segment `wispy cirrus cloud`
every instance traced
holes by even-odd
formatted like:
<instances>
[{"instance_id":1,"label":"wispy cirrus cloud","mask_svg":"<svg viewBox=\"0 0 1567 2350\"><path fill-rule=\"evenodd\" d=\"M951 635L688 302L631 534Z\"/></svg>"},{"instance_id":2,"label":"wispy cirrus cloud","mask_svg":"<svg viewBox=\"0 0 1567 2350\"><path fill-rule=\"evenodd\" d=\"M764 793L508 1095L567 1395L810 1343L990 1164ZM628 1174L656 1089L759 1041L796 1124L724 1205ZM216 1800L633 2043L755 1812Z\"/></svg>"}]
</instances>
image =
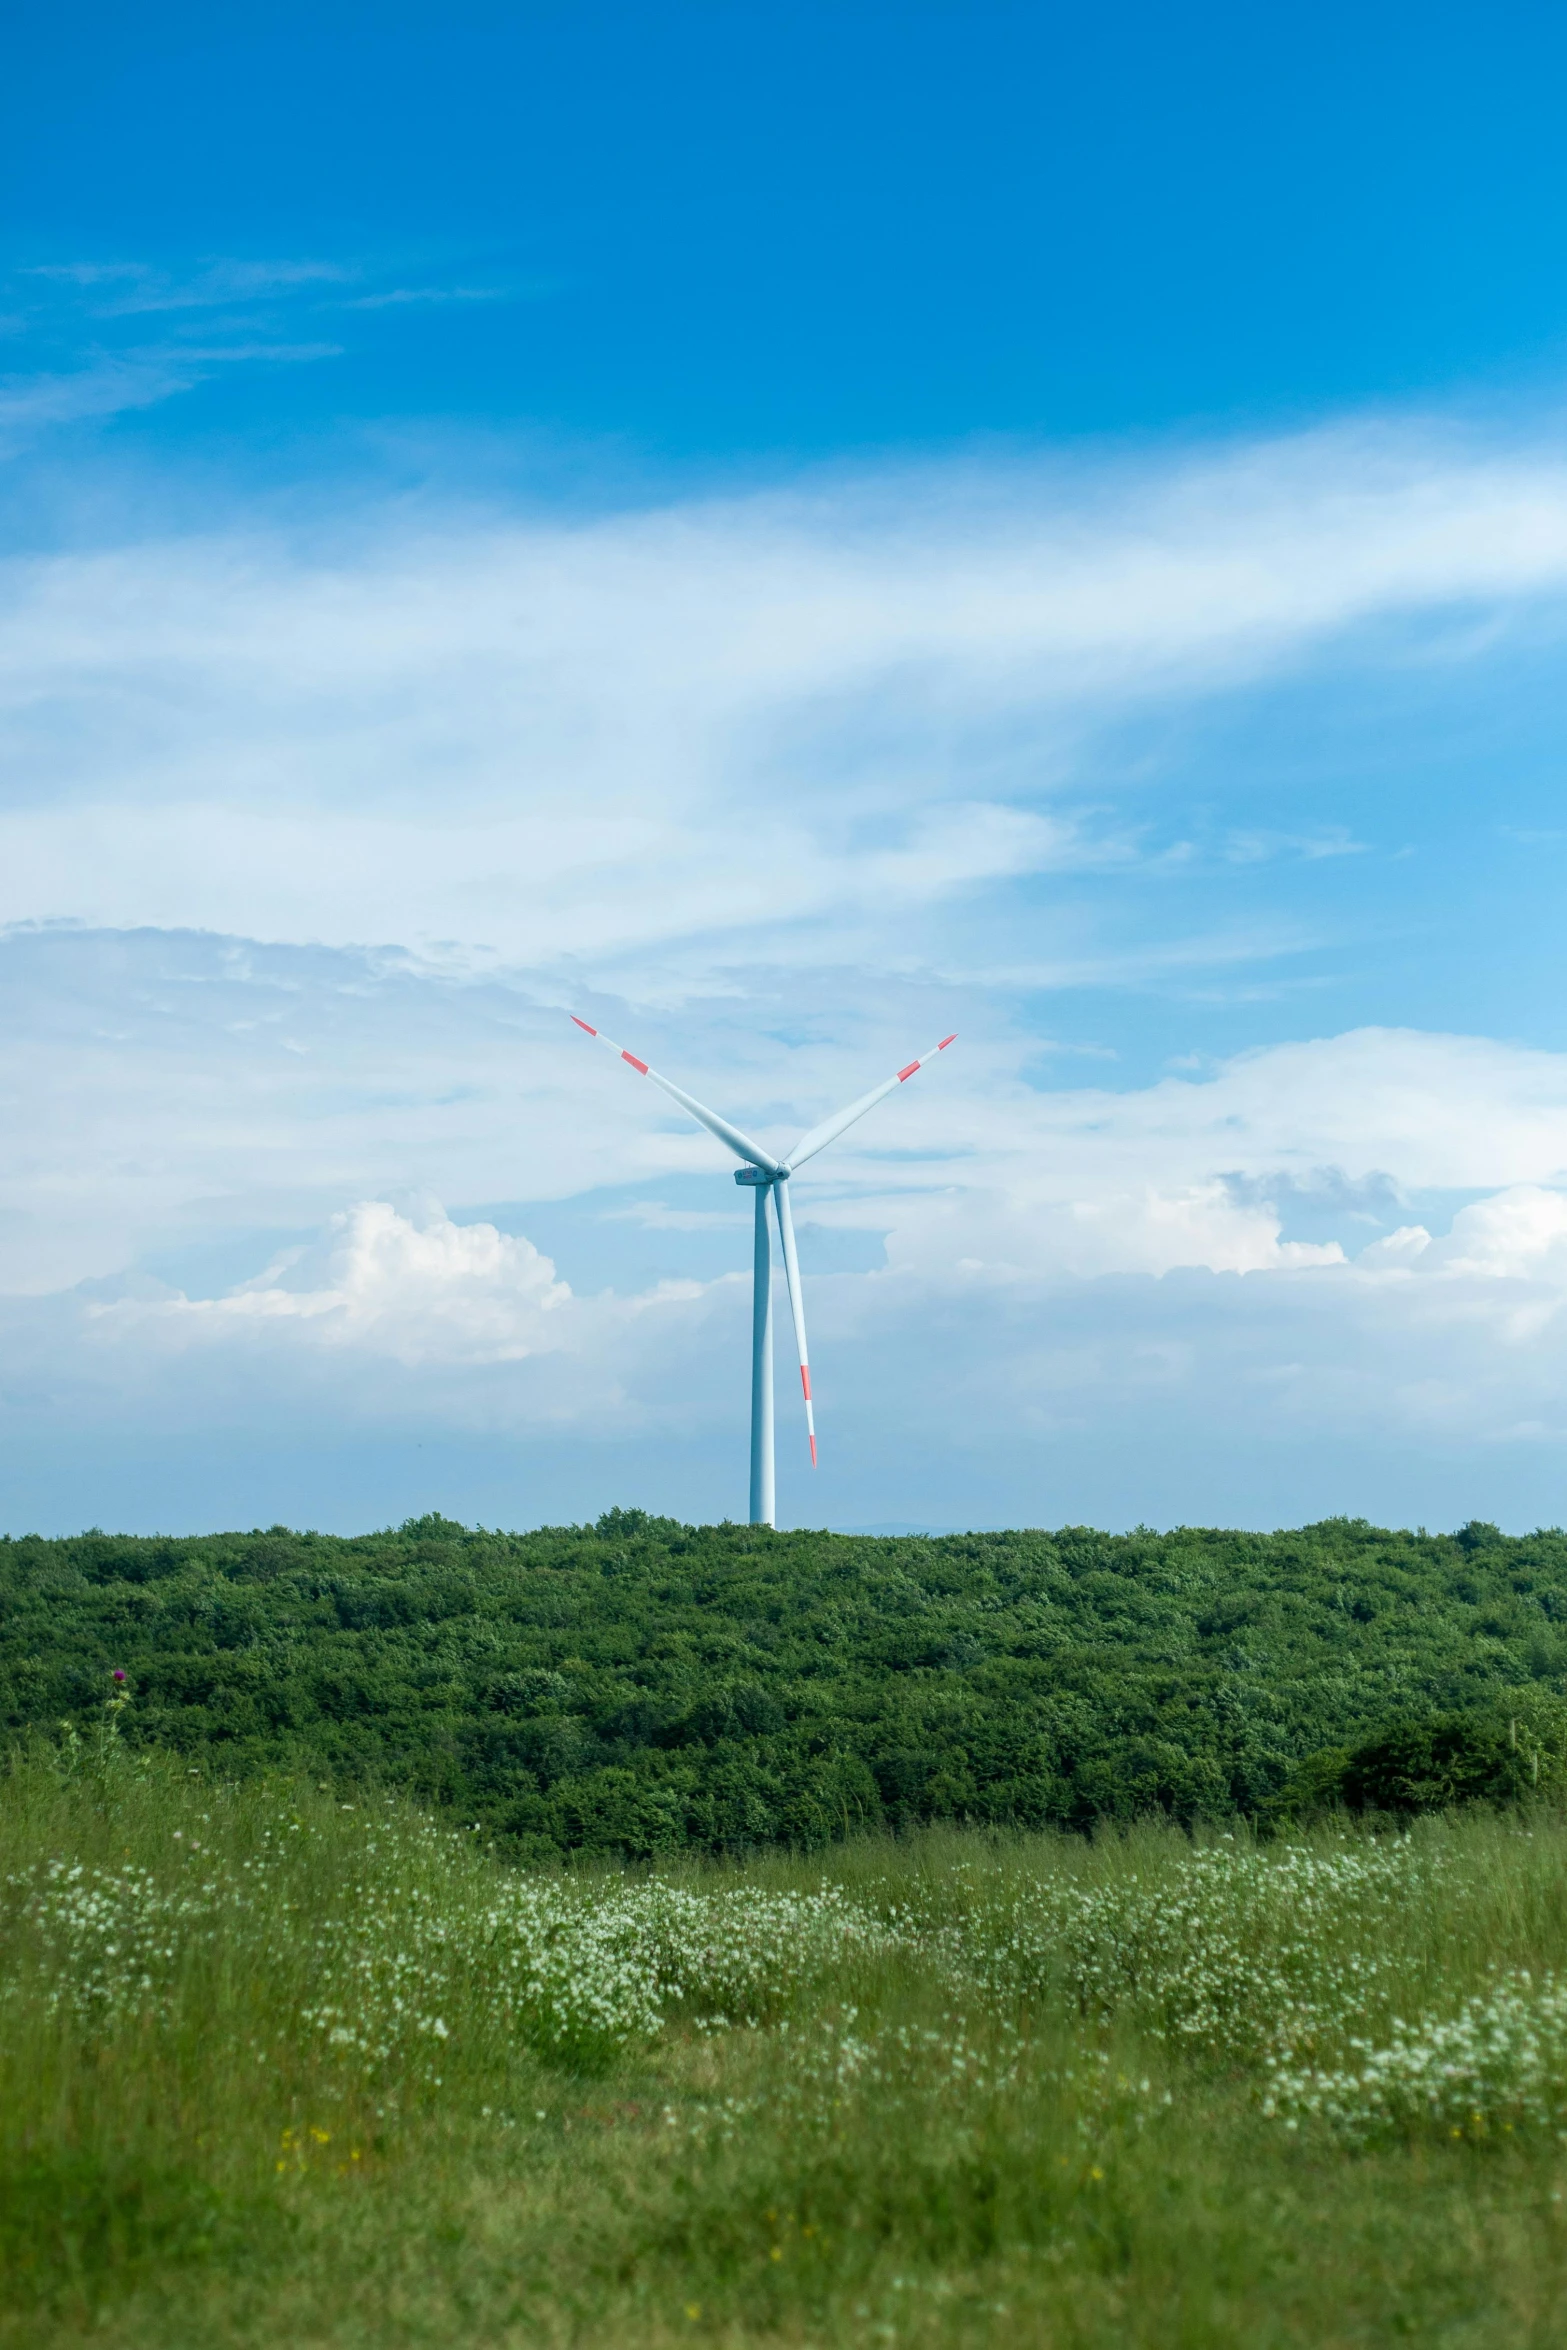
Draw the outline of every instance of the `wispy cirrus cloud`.
<instances>
[{"instance_id":1,"label":"wispy cirrus cloud","mask_svg":"<svg viewBox=\"0 0 1567 2350\"><path fill-rule=\"evenodd\" d=\"M250 342L180 344L99 359L62 373L16 374L0 378L0 454L12 454L32 444L43 430L108 418L151 407L190 391L226 367L260 363L285 366L312 363L340 355L341 344L321 343Z\"/></svg>"},{"instance_id":2,"label":"wispy cirrus cloud","mask_svg":"<svg viewBox=\"0 0 1567 2350\"><path fill-rule=\"evenodd\" d=\"M121 258L32 263L13 270L7 283L9 307L0 328L37 361L0 385L0 452L14 454L44 434L153 406L188 392L226 366L307 364L342 356L352 315L407 307L536 299L551 289L541 278L497 271L486 283L456 282L438 267L411 271L406 257L306 257L208 257L180 265Z\"/></svg>"},{"instance_id":3,"label":"wispy cirrus cloud","mask_svg":"<svg viewBox=\"0 0 1567 2350\"><path fill-rule=\"evenodd\" d=\"M177 361L167 356L105 359L64 373L13 374L0 379L0 445L19 446L48 426L67 425L155 404L191 387L199 378L200 362L187 354Z\"/></svg>"},{"instance_id":4,"label":"wispy cirrus cloud","mask_svg":"<svg viewBox=\"0 0 1567 2350\"><path fill-rule=\"evenodd\" d=\"M502 302L541 297L554 289L550 281L531 279L520 283L497 285L432 285L398 286L349 298L342 305L349 310L369 311L412 306Z\"/></svg>"},{"instance_id":5,"label":"wispy cirrus cloud","mask_svg":"<svg viewBox=\"0 0 1567 2350\"><path fill-rule=\"evenodd\" d=\"M365 516L316 546L251 530L10 565L0 579L8 632L0 663L0 734L12 783L0 830L0 918L191 924L283 940L384 941L536 969L583 955L609 982L629 958L785 955L828 920L849 959L907 955L905 912L1039 874L1342 860L1368 853L1348 828L1218 827L1209 851L1167 828L1153 776L1107 804L1099 739L1133 710L1184 709L1303 672L1380 630L1440 638L1455 610L1541 618L1567 597L1567 463L1549 443L1493 448L1414 426L1333 431L1096 473L1005 461L907 470L591 516ZM1059 924L1049 940L988 922L976 971L1085 971L1093 948ZM1135 948L1146 962L1207 951L1166 935ZM924 949L933 969L957 966L932 935Z\"/></svg>"},{"instance_id":6,"label":"wispy cirrus cloud","mask_svg":"<svg viewBox=\"0 0 1567 2350\"><path fill-rule=\"evenodd\" d=\"M280 260L217 259L183 273L135 261L32 265L19 274L78 292L89 315L103 319L179 310L223 308L254 301L258 297L293 296L303 289L352 284L362 276L356 265L318 259Z\"/></svg>"}]
</instances>

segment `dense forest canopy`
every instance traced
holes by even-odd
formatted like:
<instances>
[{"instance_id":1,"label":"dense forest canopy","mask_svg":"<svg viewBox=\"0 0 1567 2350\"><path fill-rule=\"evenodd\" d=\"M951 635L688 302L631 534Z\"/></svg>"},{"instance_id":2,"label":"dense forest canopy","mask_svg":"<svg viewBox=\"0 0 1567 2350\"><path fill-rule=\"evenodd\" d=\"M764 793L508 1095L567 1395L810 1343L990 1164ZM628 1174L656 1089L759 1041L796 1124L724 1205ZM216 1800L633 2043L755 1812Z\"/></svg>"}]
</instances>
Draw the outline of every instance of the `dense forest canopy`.
<instances>
[{"instance_id":1,"label":"dense forest canopy","mask_svg":"<svg viewBox=\"0 0 1567 2350\"><path fill-rule=\"evenodd\" d=\"M740 1849L774 1839L813 1844L861 1828L946 1818L1075 1826L1162 1809L1184 1819L1266 1810L1308 1756L1375 1737L1413 1715L1513 1706L1567 1690L1567 1535L1556 1529L1514 1539L1477 1523L1452 1536L1392 1532L1344 1519L1273 1535L1187 1528L1114 1537L1082 1528L888 1540L681 1523L617 1509L591 1525L513 1534L469 1530L434 1515L357 1539L271 1530L175 1540L106 1536L0 1539L0 1715L15 1733L93 1719L123 1672L122 1734L237 1774L280 1764L338 1783L368 1776L448 1808L523 1853Z\"/></svg>"}]
</instances>

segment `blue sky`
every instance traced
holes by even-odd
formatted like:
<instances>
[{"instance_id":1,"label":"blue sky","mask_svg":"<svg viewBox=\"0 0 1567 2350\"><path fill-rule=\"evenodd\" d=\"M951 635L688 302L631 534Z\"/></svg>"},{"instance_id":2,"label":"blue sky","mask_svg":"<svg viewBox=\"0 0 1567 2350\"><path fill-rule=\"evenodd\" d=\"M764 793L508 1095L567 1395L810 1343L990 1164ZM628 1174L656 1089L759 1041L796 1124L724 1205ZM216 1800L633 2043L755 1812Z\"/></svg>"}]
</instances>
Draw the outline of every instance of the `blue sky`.
<instances>
[{"instance_id":1,"label":"blue sky","mask_svg":"<svg viewBox=\"0 0 1567 2350\"><path fill-rule=\"evenodd\" d=\"M575 1037L570 1005L779 1142L954 1025L962 1043L798 1185L823 1467L781 1426L780 1512L789 1523L1289 1522L1338 1510L1429 1524L1567 1516L1567 1054L1561 657L1567 602L1567 157L1557 132L1567 28L1545 8L1279 12L994 6L343 8L24 10L0 104L0 1099L0 1523L21 1527L380 1523L422 1508L521 1524L637 1502L701 1519L744 1509L745 1213L716 1150Z\"/></svg>"}]
</instances>

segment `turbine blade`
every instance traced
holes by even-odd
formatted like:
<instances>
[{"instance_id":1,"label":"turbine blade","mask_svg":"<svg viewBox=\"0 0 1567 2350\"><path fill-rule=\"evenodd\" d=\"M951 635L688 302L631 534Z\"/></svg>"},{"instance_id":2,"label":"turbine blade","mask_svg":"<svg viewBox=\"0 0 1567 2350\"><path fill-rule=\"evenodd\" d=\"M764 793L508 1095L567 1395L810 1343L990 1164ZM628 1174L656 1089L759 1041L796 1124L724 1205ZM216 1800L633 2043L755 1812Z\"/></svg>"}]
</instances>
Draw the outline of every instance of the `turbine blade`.
<instances>
[{"instance_id":1,"label":"turbine blade","mask_svg":"<svg viewBox=\"0 0 1567 2350\"><path fill-rule=\"evenodd\" d=\"M777 1175L778 1163L734 1126L578 1016L573 1014L571 1018L578 1027L635 1070L651 1080L743 1160L769 1175Z\"/></svg>"},{"instance_id":2,"label":"turbine blade","mask_svg":"<svg viewBox=\"0 0 1567 2350\"><path fill-rule=\"evenodd\" d=\"M781 1239L787 1287L796 1338L812 1466L817 1466L817 1450L802 1296L787 1180L772 1184Z\"/></svg>"},{"instance_id":3,"label":"turbine blade","mask_svg":"<svg viewBox=\"0 0 1567 2350\"><path fill-rule=\"evenodd\" d=\"M955 1039L955 1031L881 1083L806 1133L787 1158L786 1167L791 1173L824 1148L898 1086L906 1082L924 1065L946 1049Z\"/></svg>"}]
</instances>

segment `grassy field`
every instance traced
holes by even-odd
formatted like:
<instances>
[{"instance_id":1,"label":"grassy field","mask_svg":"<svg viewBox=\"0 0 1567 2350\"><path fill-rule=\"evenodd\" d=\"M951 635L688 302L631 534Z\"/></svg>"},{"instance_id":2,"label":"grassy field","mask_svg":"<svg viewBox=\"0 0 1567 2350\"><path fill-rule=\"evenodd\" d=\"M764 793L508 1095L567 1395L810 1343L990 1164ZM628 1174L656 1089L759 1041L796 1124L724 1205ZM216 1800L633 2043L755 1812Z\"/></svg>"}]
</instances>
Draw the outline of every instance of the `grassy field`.
<instances>
[{"instance_id":1,"label":"grassy field","mask_svg":"<svg viewBox=\"0 0 1567 2350\"><path fill-rule=\"evenodd\" d=\"M1266 1846L1163 1829L1083 1839L948 1833L846 1846L826 1858L640 1873L529 1874L395 1802L348 1807L307 1783L227 1786L121 1750L112 1727L14 1770L1 1789L0 2344L190 2345L1047 2343L1064 2345L1557 2344L1567 2297L1567 1826L1557 1815L1424 1821L1400 1836L1335 1828Z\"/></svg>"}]
</instances>

